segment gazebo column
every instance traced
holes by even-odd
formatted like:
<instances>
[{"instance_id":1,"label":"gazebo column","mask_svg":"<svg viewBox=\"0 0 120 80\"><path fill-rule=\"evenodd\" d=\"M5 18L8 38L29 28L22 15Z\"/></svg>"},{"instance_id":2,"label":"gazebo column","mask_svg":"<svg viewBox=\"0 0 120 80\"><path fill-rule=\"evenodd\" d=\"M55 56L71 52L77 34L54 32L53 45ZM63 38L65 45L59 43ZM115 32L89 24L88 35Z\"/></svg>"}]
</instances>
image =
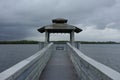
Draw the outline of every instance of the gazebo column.
<instances>
[{"instance_id":1,"label":"gazebo column","mask_svg":"<svg viewBox=\"0 0 120 80\"><path fill-rule=\"evenodd\" d=\"M74 43L74 32L73 30L70 34L70 41L73 46Z\"/></svg>"},{"instance_id":2,"label":"gazebo column","mask_svg":"<svg viewBox=\"0 0 120 80\"><path fill-rule=\"evenodd\" d=\"M45 43L48 44L49 42L49 34L50 34L46 29L45 34Z\"/></svg>"},{"instance_id":3,"label":"gazebo column","mask_svg":"<svg viewBox=\"0 0 120 80\"><path fill-rule=\"evenodd\" d=\"M50 33L48 31L48 44L50 41Z\"/></svg>"}]
</instances>

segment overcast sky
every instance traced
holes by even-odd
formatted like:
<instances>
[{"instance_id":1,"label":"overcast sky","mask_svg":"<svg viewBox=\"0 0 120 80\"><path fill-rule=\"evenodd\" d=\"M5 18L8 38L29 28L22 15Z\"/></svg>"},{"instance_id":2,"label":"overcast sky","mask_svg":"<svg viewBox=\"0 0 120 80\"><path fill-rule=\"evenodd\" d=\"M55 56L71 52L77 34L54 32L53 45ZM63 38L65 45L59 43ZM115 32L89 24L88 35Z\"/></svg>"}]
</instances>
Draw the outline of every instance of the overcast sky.
<instances>
[{"instance_id":1,"label":"overcast sky","mask_svg":"<svg viewBox=\"0 0 120 80\"><path fill-rule=\"evenodd\" d=\"M120 0L0 0L0 40L26 40L24 39L32 40L44 40L44 34L39 33L37 30L39 28L45 25L51 24L51 19L58 18L64 18L68 19L68 23L74 25L78 26L79 28L83 29L83 31L75 36L75 40L90 41L120 41ZM61 40L70 39L68 34L63 35L65 34L52 34L51 36L51 40L55 39L60 41L62 36L66 38Z\"/></svg>"}]
</instances>

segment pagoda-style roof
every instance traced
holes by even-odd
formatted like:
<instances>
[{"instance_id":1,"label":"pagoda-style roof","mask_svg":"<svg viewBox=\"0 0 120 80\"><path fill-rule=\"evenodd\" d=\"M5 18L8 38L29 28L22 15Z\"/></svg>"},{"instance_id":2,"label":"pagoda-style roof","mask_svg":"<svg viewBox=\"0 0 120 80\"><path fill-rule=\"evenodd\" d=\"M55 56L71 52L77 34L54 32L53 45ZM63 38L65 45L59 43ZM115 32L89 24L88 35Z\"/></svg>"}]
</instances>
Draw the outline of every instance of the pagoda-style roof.
<instances>
[{"instance_id":1,"label":"pagoda-style roof","mask_svg":"<svg viewBox=\"0 0 120 80\"><path fill-rule=\"evenodd\" d=\"M43 26L43 27L38 29L38 31L42 33L46 31L48 31L50 33L71 33L69 32L73 31L77 33L81 32L83 30L79 28L78 28L75 26L74 26L67 24L67 21L69 20L61 18L56 18L58 19L53 19L52 22L54 22L50 25Z\"/></svg>"}]
</instances>

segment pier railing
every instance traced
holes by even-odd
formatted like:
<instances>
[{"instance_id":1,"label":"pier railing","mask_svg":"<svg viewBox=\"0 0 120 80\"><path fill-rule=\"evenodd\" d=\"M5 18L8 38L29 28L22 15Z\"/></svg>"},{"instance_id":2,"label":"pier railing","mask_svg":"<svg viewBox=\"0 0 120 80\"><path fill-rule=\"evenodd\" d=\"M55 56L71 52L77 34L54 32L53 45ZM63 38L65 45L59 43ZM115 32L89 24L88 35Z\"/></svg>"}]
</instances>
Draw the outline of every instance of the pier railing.
<instances>
[{"instance_id":1,"label":"pier railing","mask_svg":"<svg viewBox=\"0 0 120 80\"><path fill-rule=\"evenodd\" d=\"M53 43L51 43L49 44L41 50L32 56L24 60L10 68L1 73L0 74L0 80L39 80L39 77L41 73L48 61L51 55L53 47L52 49L52 47Z\"/></svg>"},{"instance_id":2,"label":"pier railing","mask_svg":"<svg viewBox=\"0 0 120 80\"><path fill-rule=\"evenodd\" d=\"M67 42L68 48L68 54L69 54L72 61L79 77L80 77L80 80L120 80L120 73L102 64L94 60L89 57L88 57L81 52L70 44L68 43Z\"/></svg>"}]
</instances>

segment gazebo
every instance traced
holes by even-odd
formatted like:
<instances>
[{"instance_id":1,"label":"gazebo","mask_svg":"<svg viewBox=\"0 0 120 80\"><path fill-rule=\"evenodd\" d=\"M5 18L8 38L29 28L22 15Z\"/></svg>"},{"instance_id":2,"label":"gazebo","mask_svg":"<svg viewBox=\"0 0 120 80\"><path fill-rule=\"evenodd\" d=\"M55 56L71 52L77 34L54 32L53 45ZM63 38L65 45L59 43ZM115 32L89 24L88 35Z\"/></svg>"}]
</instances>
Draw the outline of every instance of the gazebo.
<instances>
[{"instance_id":1,"label":"gazebo","mask_svg":"<svg viewBox=\"0 0 120 80\"><path fill-rule=\"evenodd\" d=\"M83 30L75 26L67 24L67 21L69 20L61 18L56 18L58 19L54 19L53 18L52 23L51 25L47 25L40 28L37 30L41 33L44 33L45 31L45 42L48 43L49 43L50 35L50 33L69 33L70 35L70 42L73 43L74 41L74 32L78 33L82 31Z\"/></svg>"}]
</instances>

